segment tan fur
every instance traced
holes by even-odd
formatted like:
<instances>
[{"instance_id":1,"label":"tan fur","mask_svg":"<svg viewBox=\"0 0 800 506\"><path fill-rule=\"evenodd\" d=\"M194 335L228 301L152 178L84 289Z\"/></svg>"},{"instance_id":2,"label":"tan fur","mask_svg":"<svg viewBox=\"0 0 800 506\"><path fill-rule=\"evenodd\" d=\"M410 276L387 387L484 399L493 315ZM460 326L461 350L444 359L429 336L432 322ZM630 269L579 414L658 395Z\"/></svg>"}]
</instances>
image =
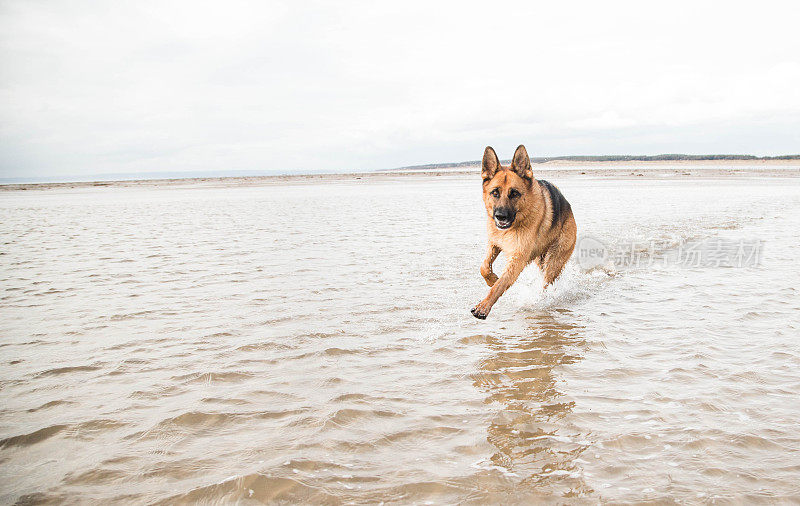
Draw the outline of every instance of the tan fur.
<instances>
[{"instance_id":1,"label":"tan fur","mask_svg":"<svg viewBox=\"0 0 800 506\"><path fill-rule=\"evenodd\" d=\"M529 158L525 146L517 147L511 166L503 167L492 147L486 147L482 164L483 198L487 212L488 246L486 257L481 266L480 273L491 288L486 297L470 311L476 318L485 319L498 299L514 282L528 264L535 261L543 272L545 288L555 280L572 254L576 242L577 228L569 203L563 208L556 209L548 189L533 177ZM510 227L504 230L499 228L494 218L497 208L513 210L516 216ZM505 271L498 277L492 270L492 265L501 251L507 255ZM559 215L553 223L554 213Z\"/></svg>"}]
</instances>

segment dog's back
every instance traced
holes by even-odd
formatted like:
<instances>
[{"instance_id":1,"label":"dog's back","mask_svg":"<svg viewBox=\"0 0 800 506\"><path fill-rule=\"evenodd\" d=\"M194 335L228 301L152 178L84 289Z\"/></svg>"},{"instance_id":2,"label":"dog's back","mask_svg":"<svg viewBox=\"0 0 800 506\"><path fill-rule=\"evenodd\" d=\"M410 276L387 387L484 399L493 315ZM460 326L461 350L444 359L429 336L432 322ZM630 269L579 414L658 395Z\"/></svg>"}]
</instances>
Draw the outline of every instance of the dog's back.
<instances>
[{"instance_id":1,"label":"dog's back","mask_svg":"<svg viewBox=\"0 0 800 506\"><path fill-rule=\"evenodd\" d=\"M562 224L572 213L570 204L556 186L545 180L540 179L538 182L546 191L549 196L549 201L548 210L552 213L550 224L551 228Z\"/></svg>"}]
</instances>

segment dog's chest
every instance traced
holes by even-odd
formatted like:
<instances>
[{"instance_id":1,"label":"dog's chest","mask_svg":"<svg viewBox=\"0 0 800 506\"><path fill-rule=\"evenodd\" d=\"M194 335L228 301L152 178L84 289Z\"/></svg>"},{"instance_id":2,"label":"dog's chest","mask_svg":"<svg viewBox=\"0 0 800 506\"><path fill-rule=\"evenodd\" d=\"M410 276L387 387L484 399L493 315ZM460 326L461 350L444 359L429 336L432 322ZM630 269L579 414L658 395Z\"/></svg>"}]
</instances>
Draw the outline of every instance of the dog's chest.
<instances>
[{"instance_id":1,"label":"dog's chest","mask_svg":"<svg viewBox=\"0 0 800 506\"><path fill-rule=\"evenodd\" d=\"M540 237L534 230L510 230L505 232L493 234L492 242L500 248L506 255L512 256L518 256L520 255L533 258L539 255L543 249L544 237Z\"/></svg>"}]
</instances>

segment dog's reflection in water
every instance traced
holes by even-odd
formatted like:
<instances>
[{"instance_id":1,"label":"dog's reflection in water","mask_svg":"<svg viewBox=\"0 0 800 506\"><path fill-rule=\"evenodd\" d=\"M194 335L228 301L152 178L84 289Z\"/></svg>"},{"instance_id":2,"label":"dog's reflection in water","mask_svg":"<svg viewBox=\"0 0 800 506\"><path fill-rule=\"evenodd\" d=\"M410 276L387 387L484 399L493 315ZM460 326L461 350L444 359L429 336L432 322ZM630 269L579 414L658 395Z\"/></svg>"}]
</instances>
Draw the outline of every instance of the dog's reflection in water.
<instances>
[{"instance_id":1,"label":"dog's reflection in water","mask_svg":"<svg viewBox=\"0 0 800 506\"><path fill-rule=\"evenodd\" d=\"M568 420L575 403L559 391L559 370L580 360L585 342L582 336L582 328L574 323L565 323L570 318L554 318L550 313L531 316L530 334L526 335L492 336L487 338L486 344L492 354L480 363L480 371L473 376L475 386L487 393L486 402L500 406L487 430L488 441L498 450L491 458L494 465L508 470L510 476L515 476L525 485L539 489L543 492L569 495L581 495L589 492L580 475L580 469L575 461L586 448L585 434L581 434Z\"/></svg>"}]
</instances>

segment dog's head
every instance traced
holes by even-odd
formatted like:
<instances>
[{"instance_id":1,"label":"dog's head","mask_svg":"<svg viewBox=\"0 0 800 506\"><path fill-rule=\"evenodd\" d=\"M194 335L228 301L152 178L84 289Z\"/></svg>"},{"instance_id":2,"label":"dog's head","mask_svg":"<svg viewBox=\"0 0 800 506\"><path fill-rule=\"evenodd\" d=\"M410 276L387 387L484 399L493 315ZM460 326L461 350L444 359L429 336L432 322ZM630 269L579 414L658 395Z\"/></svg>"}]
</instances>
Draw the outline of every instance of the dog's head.
<instances>
[{"instance_id":1,"label":"dog's head","mask_svg":"<svg viewBox=\"0 0 800 506\"><path fill-rule=\"evenodd\" d=\"M503 167L492 147L486 147L482 161L483 197L487 212L497 228L503 230L511 228L514 224L519 212L524 209L533 188L533 177L530 159L524 146L520 145L516 150L510 167Z\"/></svg>"}]
</instances>

